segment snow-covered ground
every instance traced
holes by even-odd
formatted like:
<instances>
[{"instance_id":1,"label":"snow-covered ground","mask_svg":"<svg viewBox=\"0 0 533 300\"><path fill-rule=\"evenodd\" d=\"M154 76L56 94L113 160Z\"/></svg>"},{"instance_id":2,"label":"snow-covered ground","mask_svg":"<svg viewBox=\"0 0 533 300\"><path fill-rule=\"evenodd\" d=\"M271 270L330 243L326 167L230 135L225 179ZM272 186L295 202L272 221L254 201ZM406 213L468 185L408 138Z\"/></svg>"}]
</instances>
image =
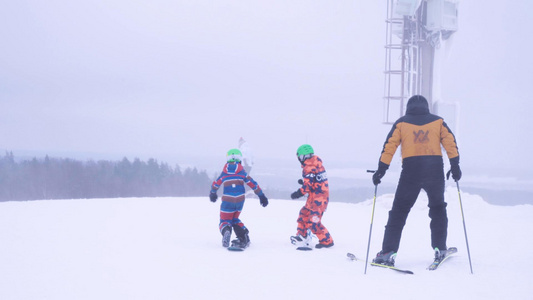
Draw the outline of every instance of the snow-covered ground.
<instances>
[{"instance_id":1,"label":"snow-covered ground","mask_svg":"<svg viewBox=\"0 0 533 300\"><path fill-rule=\"evenodd\" d=\"M429 222L425 193L421 195L408 220L395 265L414 271L415 275L406 275L370 266L364 276L365 262L351 262L345 257L348 251L365 260L373 199L356 204L331 202L323 220L335 239L334 248L303 252L295 251L288 238L295 233L296 219L303 201L272 200L267 208L260 207L257 199L248 199L241 217L250 230L252 245L243 253L230 252L221 247L218 225L219 203L212 204L207 197L187 198L151 198L8 202L0 203L0 299L434 299L530 299L533 292L531 281L533 236L530 231L533 224L533 205L497 206L487 204L479 196L462 193L464 210L474 273L470 273L457 190L451 186L446 192L449 220L449 246L457 246L460 252L437 271L425 270L433 256L429 241ZM377 197L371 247L371 258L380 248L384 226L393 195L387 194Z\"/></svg>"}]
</instances>

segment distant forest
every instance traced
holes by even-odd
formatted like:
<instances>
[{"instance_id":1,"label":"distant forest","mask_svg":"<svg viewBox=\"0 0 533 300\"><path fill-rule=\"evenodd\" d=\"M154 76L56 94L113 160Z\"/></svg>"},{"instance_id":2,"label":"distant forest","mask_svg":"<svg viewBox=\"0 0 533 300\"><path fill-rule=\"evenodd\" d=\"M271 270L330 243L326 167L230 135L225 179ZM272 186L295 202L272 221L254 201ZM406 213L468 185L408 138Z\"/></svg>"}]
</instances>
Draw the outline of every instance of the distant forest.
<instances>
[{"instance_id":1,"label":"distant forest","mask_svg":"<svg viewBox=\"0 0 533 300\"><path fill-rule=\"evenodd\" d=\"M119 161L91 160L84 162L66 158L52 158L47 156L41 159L35 158L28 160L17 161L12 152L7 152L0 160L0 201L51 199L110 198L125 197L154 197L177 196L203 196L208 194L212 180L208 176L205 171L199 171L195 168L188 168L182 171L179 166L172 167L165 163L159 163L154 159L150 159L146 162L136 158L132 161L125 158Z\"/></svg>"}]
</instances>

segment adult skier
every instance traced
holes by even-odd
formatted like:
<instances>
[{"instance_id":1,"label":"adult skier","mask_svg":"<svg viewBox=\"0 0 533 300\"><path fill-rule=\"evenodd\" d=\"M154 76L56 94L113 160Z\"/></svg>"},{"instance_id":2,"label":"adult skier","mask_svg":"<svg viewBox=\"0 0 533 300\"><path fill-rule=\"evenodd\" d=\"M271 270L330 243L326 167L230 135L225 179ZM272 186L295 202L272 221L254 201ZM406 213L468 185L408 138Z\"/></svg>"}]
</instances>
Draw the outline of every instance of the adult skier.
<instances>
[{"instance_id":1,"label":"adult skier","mask_svg":"<svg viewBox=\"0 0 533 300\"><path fill-rule=\"evenodd\" d=\"M426 191L428 197L431 237L431 245L435 252L435 258L441 258L446 255L447 247L447 231L448 221L446 208L447 204L444 199L445 182L443 158L441 144L447 153L451 167L451 174L455 181L460 180L462 174L459 165L459 154L455 136L441 117L430 114L427 100L422 95L415 95L408 100L406 115L398 119L393 125L385 141L379 161L377 170L373 176L373 185L378 185L388 169L397 148L401 144L402 162L402 170L383 238L382 249L372 262L393 266L400 242L402 231L409 213L422 188Z\"/></svg>"},{"instance_id":2,"label":"adult skier","mask_svg":"<svg viewBox=\"0 0 533 300\"><path fill-rule=\"evenodd\" d=\"M248 175L241 164L242 154L238 149L232 149L227 152L227 162L224 166L220 176L211 184L210 199L211 202L216 202L217 198L217 191L223 184L223 194L221 200L219 229L223 237L222 242L222 247L229 247L232 232L232 228L235 232L237 239L233 240L231 246L235 247L246 248L250 244L249 231L239 218L243 208L245 200L245 183L253 190L260 200L260 204L265 208L268 204L268 200L255 180Z\"/></svg>"},{"instance_id":3,"label":"adult skier","mask_svg":"<svg viewBox=\"0 0 533 300\"><path fill-rule=\"evenodd\" d=\"M291 243L298 245L308 242L312 238L308 234L308 230L318 238L319 242L314 248L328 248L334 245L333 240L328 230L321 222L322 217L327 208L329 201L329 185L326 171L320 158L315 154L313 149L309 144L304 144L297 149L297 157L301 164L303 180L298 181L303 185L291 195L291 199L296 199L308 194L307 200L305 204L301 209L297 221L297 232L296 236L291 236Z\"/></svg>"}]
</instances>

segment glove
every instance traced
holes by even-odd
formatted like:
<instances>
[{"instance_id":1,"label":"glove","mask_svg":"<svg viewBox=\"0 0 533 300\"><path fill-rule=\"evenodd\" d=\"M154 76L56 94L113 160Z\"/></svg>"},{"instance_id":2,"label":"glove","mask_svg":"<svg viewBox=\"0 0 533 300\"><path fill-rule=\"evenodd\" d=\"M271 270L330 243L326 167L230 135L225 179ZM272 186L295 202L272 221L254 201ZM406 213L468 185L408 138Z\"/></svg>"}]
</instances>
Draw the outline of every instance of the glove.
<instances>
[{"instance_id":1,"label":"glove","mask_svg":"<svg viewBox=\"0 0 533 300\"><path fill-rule=\"evenodd\" d=\"M448 180L451 172L452 177L456 182L460 180L462 176L462 174L461 170L459 166L459 159L457 156L456 158L450 159L450 164L451 168L449 172L448 170L447 177Z\"/></svg>"},{"instance_id":2,"label":"glove","mask_svg":"<svg viewBox=\"0 0 533 300\"><path fill-rule=\"evenodd\" d=\"M304 183L303 179L299 179L298 182L298 184L303 185Z\"/></svg>"},{"instance_id":3,"label":"glove","mask_svg":"<svg viewBox=\"0 0 533 300\"><path fill-rule=\"evenodd\" d=\"M260 203L263 207L266 207L268 205L268 201L267 197L263 194L261 194L259 195Z\"/></svg>"},{"instance_id":4,"label":"glove","mask_svg":"<svg viewBox=\"0 0 533 300\"><path fill-rule=\"evenodd\" d=\"M381 183L381 178L383 178L389 166L386 164L380 161L379 163L378 170L374 173L372 177L373 183L375 185L377 185Z\"/></svg>"},{"instance_id":5,"label":"glove","mask_svg":"<svg viewBox=\"0 0 533 300\"><path fill-rule=\"evenodd\" d=\"M218 197L216 193L211 192L209 195L210 201L214 203L215 202L216 202Z\"/></svg>"},{"instance_id":6,"label":"glove","mask_svg":"<svg viewBox=\"0 0 533 300\"><path fill-rule=\"evenodd\" d=\"M299 188L298 190L292 193L291 195L291 199L296 199L302 197L304 195Z\"/></svg>"}]
</instances>

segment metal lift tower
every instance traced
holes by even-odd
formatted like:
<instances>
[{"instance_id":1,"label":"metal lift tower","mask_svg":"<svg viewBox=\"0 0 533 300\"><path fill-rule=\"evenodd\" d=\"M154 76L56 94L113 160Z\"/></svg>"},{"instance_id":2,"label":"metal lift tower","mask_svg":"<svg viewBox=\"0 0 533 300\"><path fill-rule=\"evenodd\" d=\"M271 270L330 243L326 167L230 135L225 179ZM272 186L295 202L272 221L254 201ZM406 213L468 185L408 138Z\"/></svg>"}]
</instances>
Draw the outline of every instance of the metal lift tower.
<instances>
[{"instance_id":1,"label":"metal lift tower","mask_svg":"<svg viewBox=\"0 0 533 300\"><path fill-rule=\"evenodd\" d=\"M412 95L418 94L422 95L428 99L432 112L438 113L439 107L445 108L447 105L440 105L440 63L442 55L442 44L457 30L458 6L458 0L387 0L386 37L385 77L384 98L384 122L388 124L392 123L399 117L404 115L407 101ZM453 116L457 115L457 111L454 107Z\"/></svg>"}]
</instances>

